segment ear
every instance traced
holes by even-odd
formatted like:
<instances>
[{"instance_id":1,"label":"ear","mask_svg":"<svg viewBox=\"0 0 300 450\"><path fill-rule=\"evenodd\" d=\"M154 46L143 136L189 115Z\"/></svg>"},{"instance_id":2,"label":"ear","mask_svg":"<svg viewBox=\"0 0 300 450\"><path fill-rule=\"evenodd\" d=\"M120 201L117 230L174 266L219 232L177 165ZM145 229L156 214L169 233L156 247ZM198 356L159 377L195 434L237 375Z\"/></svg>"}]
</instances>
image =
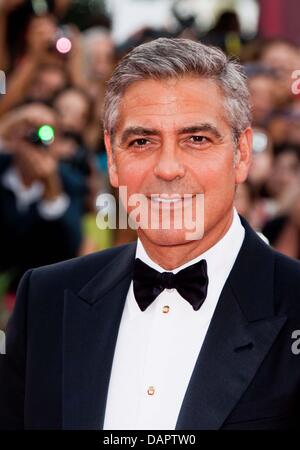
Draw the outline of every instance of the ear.
<instances>
[{"instance_id":1,"label":"ear","mask_svg":"<svg viewBox=\"0 0 300 450\"><path fill-rule=\"evenodd\" d=\"M253 133L252 129L249 127L241 133L238 144L237 153L235 164L235 174L236 184L243 183L247 178L250 167L252 160L252 141Z\"/></svg>"},{"instance_id":2,"label":"ear","mask_svg":"<svg viewBox=\"0 0 300 450\"><path fill-rule=\"evenodd\" d=\"M118 174L117 169L115 158L115 157L112 146L111 137L107 130L105 130L104 135L104 141L107 155L108 163L108 167L109 179L112 186L116 188L119 186Z\"/></svg>"}]
</instances>

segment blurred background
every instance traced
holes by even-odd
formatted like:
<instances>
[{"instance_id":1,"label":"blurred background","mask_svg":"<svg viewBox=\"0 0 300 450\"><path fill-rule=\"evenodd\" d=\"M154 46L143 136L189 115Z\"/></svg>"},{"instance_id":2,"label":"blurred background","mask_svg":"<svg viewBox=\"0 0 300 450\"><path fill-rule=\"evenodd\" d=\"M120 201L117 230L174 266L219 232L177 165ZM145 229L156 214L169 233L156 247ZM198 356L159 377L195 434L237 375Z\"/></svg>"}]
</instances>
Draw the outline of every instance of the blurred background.
<instances>
[{"instance_id":1,"label":"blurred background","mask_svg":"<svg viewBox=\"0 0 300 450\"><path fill-rule=\"evenodd\" d=\"M158 37L184 37L221 47L228 55L241 60L247 74L252 103L254 134L253 161L248 181L239 187L236 197L236 207L255 229L266 237L272 246L289 256L300 259L300 82L300 35L299 30L300 4L297 0L0 0L0 329L4 329L14 306L16 289L21 276L28 269L100 250L136 239L134 230L99 230L96 224L96 199L99 194L112 191L108 183L106 157L102 137L102 113L105 85L117 61L135 46Z\"/></svg>"}]
</instances>

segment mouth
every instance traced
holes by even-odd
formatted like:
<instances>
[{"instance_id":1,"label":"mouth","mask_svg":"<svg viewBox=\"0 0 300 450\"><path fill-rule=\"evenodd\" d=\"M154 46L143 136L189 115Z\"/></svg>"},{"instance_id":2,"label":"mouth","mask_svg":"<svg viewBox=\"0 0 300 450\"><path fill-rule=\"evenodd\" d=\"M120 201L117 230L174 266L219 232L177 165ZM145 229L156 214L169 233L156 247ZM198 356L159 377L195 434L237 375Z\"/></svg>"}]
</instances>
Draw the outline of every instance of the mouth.
<instances>
[{"instance_id":1,"label":"mouth","mask_svg":"<svg viewBox=\"0 0 300 450\"><path fill-rule=\"evenodd\" d=\"M150 200L153 204L158 205L184 205L191 201L195 196L195 194L183 194L185 195L173 194L170 195L166 194L150 194L152 195L147 195L148 200Z\"/></svg>"},{"instance_id":2,"label":"mouth","mask_svg":"<svg viewBox=\"0 0 300 450\"><path fill-rule=\"evenodd\" d=\"M162 195L152 194L150 200L156 203L169 204L173 204L180 203L183 199L183 198L177 195L175 196L167 196L163 194Z\"/></svg>"}]
</instances>

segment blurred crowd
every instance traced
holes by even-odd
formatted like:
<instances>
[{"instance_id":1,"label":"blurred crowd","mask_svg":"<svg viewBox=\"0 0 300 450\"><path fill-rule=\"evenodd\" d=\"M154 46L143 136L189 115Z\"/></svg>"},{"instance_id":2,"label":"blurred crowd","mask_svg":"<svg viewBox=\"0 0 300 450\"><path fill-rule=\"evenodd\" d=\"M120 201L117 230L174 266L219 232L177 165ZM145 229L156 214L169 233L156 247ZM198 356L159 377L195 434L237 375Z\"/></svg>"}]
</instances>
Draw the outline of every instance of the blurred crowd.
<instances>
[{"instance_id":1,"label":"blurred crowd","mask_svg":"<svg viewBox=\"0 0 300 450\"><path fill-rule=\"evenodd\" d=\"M161 36L190 38L221 47L227 54L241 59L248 77L253 111L254 140L252 165L248 181L237 189L236 207L255 229L263 234L272 246L291 257L300 258L300 98L298 94L297 71L300 67L300 50L294 43L278 38L264 42L258 37L250 40L241 35L238 18L234 12L223 12L212 30L205 34L198 30L193 16L182 18L173 10L178 23L176 30L162 30L142 29L116 48L109 28L98 25L82 30L65 19L71 0L28 1L24 0L0 0L0 68L6 75L6 93L0 97L0 329L4 327L14 303L17 284L25 270L92 252L135 239L134 230L99 230L96 225L96 198L102 192L111 192L107 177L107 164L102 135L102 113L105 85L117 61L132 48L141 43Z\"/></svg>"}]
</instances>

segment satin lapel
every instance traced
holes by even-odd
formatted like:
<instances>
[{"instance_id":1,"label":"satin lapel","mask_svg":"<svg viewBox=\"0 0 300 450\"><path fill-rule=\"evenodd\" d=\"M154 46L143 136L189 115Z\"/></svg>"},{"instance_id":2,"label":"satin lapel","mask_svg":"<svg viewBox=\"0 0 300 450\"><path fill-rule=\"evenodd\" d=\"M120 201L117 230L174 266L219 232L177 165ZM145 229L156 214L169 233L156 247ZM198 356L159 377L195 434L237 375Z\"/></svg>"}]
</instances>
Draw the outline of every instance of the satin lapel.
<instances>
[{"instance_id":1,"label":"satin lapel","mask_svg":"<svg viewBox=\"0 0 300 450\"><path fill-rule=\"evenodd\" d=\"M285 322L287 317L279 317L275 315L273 290L274 282L274 265L275 257L273 252L256 234L249 226L245 220L241 219L246 232L244 242L231 272L225 284L201 350L198 357L178 418L176 429L216 429L220 428L249 385Z\"/></svg>"},{"instance_id":2,"label":"satin lapel","mask_svg":"<svg viewBox=\"0 0 300 450\"><path fill-rule=\"evenodd\" d=\"M64 330L63 389L63 429L101 429L103 425L106 400L114 352L121 318L126 297L132 276L132 267L136 248L135 243L125 247L121 254L107 265L86 285L76 294L66 289L65 293L64 316Z\"/></svg>"},{"instance_id":3,"label":"satin lapel","mask_svg":"<svg viewBox=\"0 0 300 450\"><path fill-rule=\"evenodd\" d=\"M234 297L229 284L227 284L220 298L219 303L196 364L187 390L177 422L176 429L219 429L222 425L250 383L283 325L286 319L278 318L249 323L245 319Z\"/></svg>"}]
</instances>

